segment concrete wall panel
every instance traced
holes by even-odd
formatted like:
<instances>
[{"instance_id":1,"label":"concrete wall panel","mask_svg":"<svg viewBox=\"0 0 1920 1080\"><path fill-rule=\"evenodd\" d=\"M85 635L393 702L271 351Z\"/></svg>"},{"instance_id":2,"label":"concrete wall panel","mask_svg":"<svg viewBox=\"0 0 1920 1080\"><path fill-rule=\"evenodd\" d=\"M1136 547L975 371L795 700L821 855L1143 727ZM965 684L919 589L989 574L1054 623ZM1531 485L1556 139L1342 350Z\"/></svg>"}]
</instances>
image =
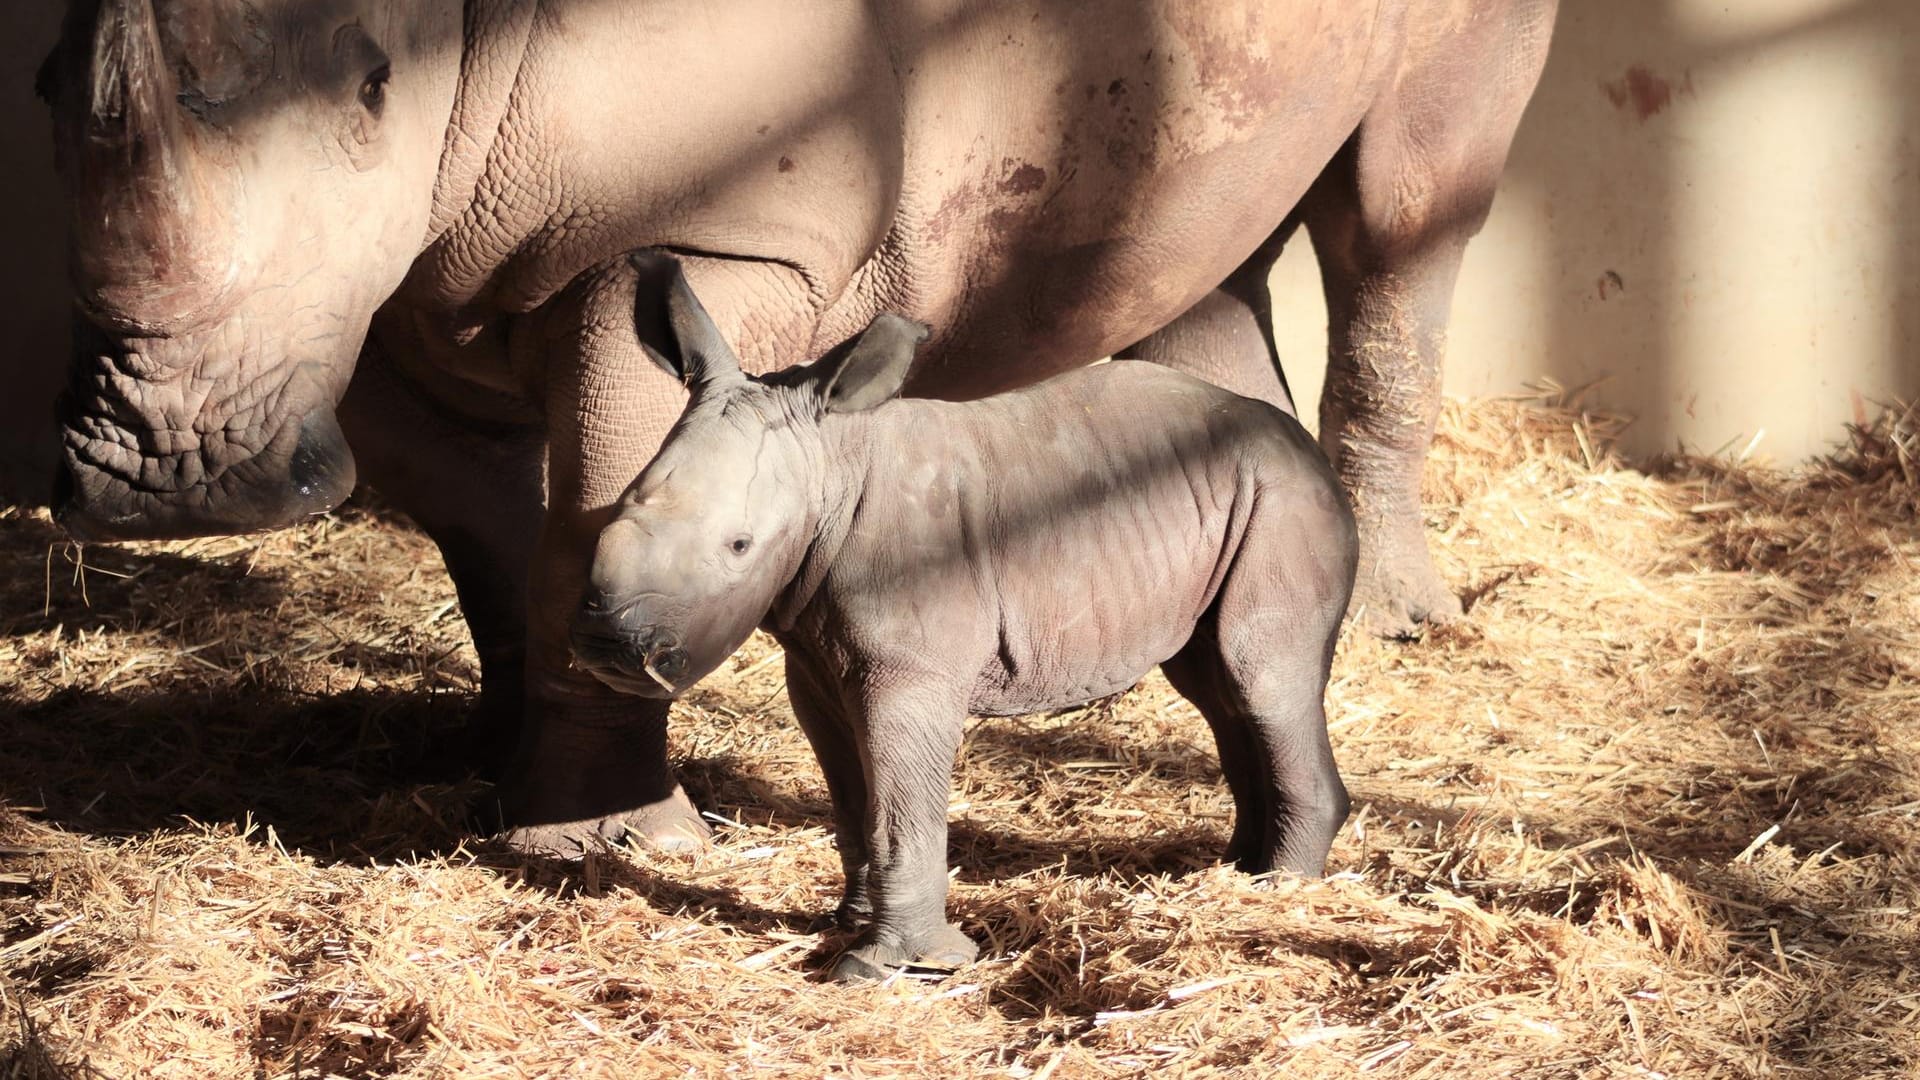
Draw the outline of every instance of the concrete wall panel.
<instances>
[{"instance_id":1,"label":"concrete wall panel","mask_svg":"<svg viewBox=\"0 0 1920 1080\"><path fill-rule=\"evenodd\" d=\"M1885 401L1920 395L1920 154L1920 4L1901 0L1565 0L1544 83L1525 120L1493 217L1471 251L1456 300L1448 389L1455 395L1506 394L1544 375L1572 388L1601 380L1587 400L1637 416L1628 447L1635 451L1742 449L1758 435L1760 452L1787 461L1822 451L1843 436L1843 425ZM1305 241L1290 250L1275 280L1289 374L1302 397L1317 400L1326 320Z\"/></svg>"}]
</instances>

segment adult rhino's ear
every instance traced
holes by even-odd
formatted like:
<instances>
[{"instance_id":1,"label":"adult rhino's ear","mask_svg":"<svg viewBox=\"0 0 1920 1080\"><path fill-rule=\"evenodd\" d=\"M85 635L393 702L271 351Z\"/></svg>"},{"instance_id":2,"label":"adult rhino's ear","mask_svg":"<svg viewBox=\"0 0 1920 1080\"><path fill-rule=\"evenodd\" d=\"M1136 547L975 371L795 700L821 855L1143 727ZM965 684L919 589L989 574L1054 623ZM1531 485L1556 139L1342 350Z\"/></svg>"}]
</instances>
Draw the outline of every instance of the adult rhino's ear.
<instances>
[{"instance_id":1,"label":"adult rhino's ear","mask_svg":"<svg viewBox=\"0 0 1920 1080\"><path fill-rule=\"evenodd\" d=\"M649 251L632 253L628 258L637 275L635 302L635 330L648 355L664 370L691 389L698 390L745 381L736 356L688 284L679 260L670 254Z\"/></svg>"},{"instance_id":2,"label":"adult rhino's ear","mask_svg":"<svg viewBox=\"0 0 1920 1080\"><path fill-rule=\"evenodd\" d=\"M825 412L857 412L877 406L898 394L907 376L917 347L930 336L928 326L894 313L882 313L847 346L816 364L817 389Z\"/></svg>"}]
</instances>

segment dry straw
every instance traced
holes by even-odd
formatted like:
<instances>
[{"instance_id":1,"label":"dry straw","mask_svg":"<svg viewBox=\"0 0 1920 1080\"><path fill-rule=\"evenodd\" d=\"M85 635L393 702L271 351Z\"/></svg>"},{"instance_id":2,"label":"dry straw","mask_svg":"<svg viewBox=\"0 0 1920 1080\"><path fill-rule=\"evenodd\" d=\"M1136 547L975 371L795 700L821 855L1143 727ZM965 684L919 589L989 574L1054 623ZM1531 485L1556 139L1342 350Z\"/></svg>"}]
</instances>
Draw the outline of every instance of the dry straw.
<instances>
[{"instance_id":1,"label":"dry straw","mask_svg":"<svg viewBox=\"0 0 1920 1080\"><path fill-rule=\"evenodd\" d=\"M723 819L713 851L691 859L612 849L583 863L528 863L463 831L463 809L484 795L445 753L473 699L474 666L439 562L419 535L366 508L268 538L71 550L41 515L0 512L0 1077L930 1076L1853 1077L1913 1075L1920 1066L1920 730L1915 425L1904 412L1863 428L1827 463L1793 472L1685 458L1647 474L1622 467L1608 450L1619 422L1557 401L1449 407L1429 474L1430 527L1448 576L1474 599L1469 620L1414 643L1344 642L1330 696L1337 751L1359 806L1323 880L1251 882L1217 866L1230 810L1203 723L1159 681L1075 713L973 727L953 792L954 908L987 957L951 979L847 990L818 983L817 967L841 939L819 925L837 885L821 781L781 693L779 657L759 641L677 712L675 750L694 796Z\"/></svg>"}]
</instances>

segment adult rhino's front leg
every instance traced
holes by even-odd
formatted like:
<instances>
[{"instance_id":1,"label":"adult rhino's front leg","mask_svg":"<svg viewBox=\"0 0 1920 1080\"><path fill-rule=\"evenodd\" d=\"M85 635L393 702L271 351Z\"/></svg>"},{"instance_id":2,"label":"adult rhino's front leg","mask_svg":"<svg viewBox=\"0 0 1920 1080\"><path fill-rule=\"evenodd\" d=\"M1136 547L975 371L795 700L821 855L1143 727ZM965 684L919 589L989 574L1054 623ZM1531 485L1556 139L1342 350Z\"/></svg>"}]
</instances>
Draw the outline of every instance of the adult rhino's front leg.
<instances>
[{"instance_id":1,"label":"adult rhino's front leg","mask_svg":"<svg viewBox=\"0 0 1920 1080\"><path fill-rule=\"evenodd\" d=\"M1351 496L1361 536L1362 559L1352 608L1355 618L1388 637L1410 635L1422 624L1459 616L1460 602L1434 567L1424 533L1420 495L1423 466L1439 411L1443 357L1454 290L1467 243L1487 218L1517 125L1544 63L1555 7L1553 0L1507 0L1479 13L1464 32L1437 34L1410 48L1394 81L1314 186L1301 209L1323 269L1329 313L1329 367L1321 405L1321 441Z\"/></svg>"},{"instance_id":2,"label":"adult rhino's front leg","mask_svg":"<svg viewBox=\"0 0 1920 1080\"><path fill-rule=\"evenodd\" d=\"M417 523L439 547L481 664L481 695L458 754L490 780L497 778L518 740L523 712L527 577L544 512L544 425L537 414L502 396L488 402L485 418L445 405L402 376L390 360L389 351L419 347L405 332L405 317L381 318L365 347L338 415L359 463L360 476Z\"/></svg>"},{"instance_id":3,"label":"adult rhino's front leg","mask_svg":"<svg viewBox=\"0 0 1920 1080\"><path fill-rule=\"evenodd\" d=\"M572 664L567 629L583 595L594 546L620 495L654 455L685 402L685 391L644 355L634 336L634 279L624 257L576 281L537 315L547 363L549 509L535 558L530 591L526 714L520 744L499 794L509 842L521 850L573 855L602 841L636 838L667 850L699 846L710 833L669 767L666 703L619 694ZM767 325L791 326L810 314L805 289L786 269L745 262L689 259L684 264L702 299L735 339L752 343L759 329L761 363L781 350L765 340ZM740 333L743 314L751 313L746 334Z\"/></svg>"}]
</instances>

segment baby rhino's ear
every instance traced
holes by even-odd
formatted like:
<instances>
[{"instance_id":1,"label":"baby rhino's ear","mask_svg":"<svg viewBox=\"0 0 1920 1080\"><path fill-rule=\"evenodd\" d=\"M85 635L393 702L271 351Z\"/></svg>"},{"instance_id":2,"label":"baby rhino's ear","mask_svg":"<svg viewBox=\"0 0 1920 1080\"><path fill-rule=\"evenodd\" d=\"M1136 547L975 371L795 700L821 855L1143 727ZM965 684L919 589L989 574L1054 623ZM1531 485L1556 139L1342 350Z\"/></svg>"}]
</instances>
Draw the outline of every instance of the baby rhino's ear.
<instances>
[{"instance_id":1,"label":"baby rhino's ear","mask_svg":"<svg viewBox=\"0 0 1920 1080\"><path fill-rule=\"evenodd\" d=\"M930 336L928 326L894 313L882 313L850 343L813 366L811 376L826 412L857 412L877 406L898 394L907 376L917 346Z\"/></svg>"},{"instance_id":2,"label":"baby rhino's ear","mask_svg":"<svg viewBox=\"0 0 1920 1080\"><path fill-rule=\"evenodd\" d=\"M745 382L737 358L690 287L678 259L667 253L641 250L628 256L636 275L635 330L646 352L654 362L695 392Z\"/></svg>"}]
</instances>

